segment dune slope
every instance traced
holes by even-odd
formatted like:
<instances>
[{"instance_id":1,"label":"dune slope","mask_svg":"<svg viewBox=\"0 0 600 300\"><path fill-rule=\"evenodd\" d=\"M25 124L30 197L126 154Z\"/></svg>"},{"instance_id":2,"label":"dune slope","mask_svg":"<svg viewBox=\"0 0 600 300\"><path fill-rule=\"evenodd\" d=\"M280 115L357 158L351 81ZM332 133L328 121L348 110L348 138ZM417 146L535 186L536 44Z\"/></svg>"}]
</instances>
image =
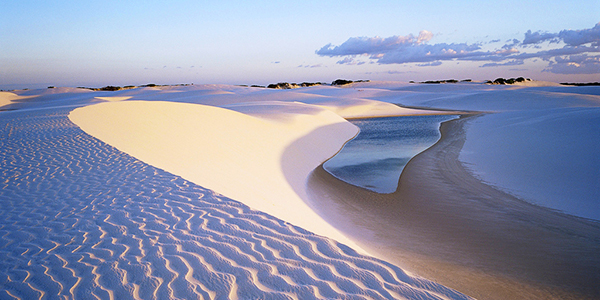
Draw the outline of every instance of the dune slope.
<instances>
[{"instance_id":1,"label":"dune slope","mask_svg":"<svg viewBox=\"0 0 600 300\"><path fill-rule=\"evenodd\" d=\"M356 134L357 128L333 113L326 110L304 105L290 105L299 111L286 114L285 120L276 121L272 119L268 121L226 109L202 105L167 102L127 101L129 102L104 103L77 109L70 113L70 119L88 133L141 160L229 197L243 202L253 208L265 212L308 230L337 240L355 248L360 249L316 215L305 203L302 198L306 178L311 171L326 159L335 154L344 142ZM286 171L281 167L284 152L296 139L308 135L314 137L294 150L295 155L286 157ZM319 128L329 128L314 135L309 134Z\"/></svg>"},{"instance_id":2,"label":"dune slope","mask_svg":"<svg viewBox=\"0 0 600 300\"><path fill-rule=\"evenodd\" d=\"M127 299L330 299L334 298L371 299L465 299L463 295L429 281L408 276L400 269L383 261L359 254L347 247L203 188L191 182L142 162L84 133L67 118L69 108L2 113L0 124L0 204L0 299L80 298Z\"/></svg>"}]
</instances>

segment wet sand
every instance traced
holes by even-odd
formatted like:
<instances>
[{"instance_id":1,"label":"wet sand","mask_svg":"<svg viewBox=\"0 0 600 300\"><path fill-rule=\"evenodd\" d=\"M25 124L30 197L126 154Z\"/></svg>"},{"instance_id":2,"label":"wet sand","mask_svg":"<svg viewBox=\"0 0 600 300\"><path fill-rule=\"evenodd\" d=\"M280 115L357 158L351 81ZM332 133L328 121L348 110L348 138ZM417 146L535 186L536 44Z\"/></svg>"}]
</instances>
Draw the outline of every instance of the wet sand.
<instances>
[{"instance_id":1,"label":"wet sand","mask_svg":"<svg viewBox=\"0 0 600 300\"><path fill-rule=\"evenodd\" d=\"M398 190L392 194L379 194L353 186L335 178L320 167L313 172L308 183L312 207L324 218L353 239L364 249L409 271L480 299L600 299L600 223L563 214L528 203L488 185L475 178L457 159L465 139L465 124L478 116L469 116L442 124L442 138L437 144L413 158L405 168L399 182Z\"/></svg>"}]
</instances>

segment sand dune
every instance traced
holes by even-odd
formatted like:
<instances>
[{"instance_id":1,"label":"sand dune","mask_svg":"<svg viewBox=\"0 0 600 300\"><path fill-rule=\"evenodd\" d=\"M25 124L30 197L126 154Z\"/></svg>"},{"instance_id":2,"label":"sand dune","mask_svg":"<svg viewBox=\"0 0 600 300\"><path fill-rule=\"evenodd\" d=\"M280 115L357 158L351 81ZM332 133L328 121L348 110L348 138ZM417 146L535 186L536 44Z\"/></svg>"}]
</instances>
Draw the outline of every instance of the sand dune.
<instances>
[{"instance_id":1,"label":"sand dune","mask_svg":"<svg viewBox=\"0 0 600 300\"><path fill-rule=\"evenodd\" d=\"M311 106L298 104L280 105L278 111L289 111L278 121L271 118L270 122L223 108L193 104L166 102L129 101L114 103L105 103L77 109L70 114L70 119L88 133L143 161L194 182L231 198L239 200L250 206L313 232L332 238L360 249L316 215L302 200L306 178L313 169L337 152L343 143L357 134L357 128L330 111ZM311 140L293 150L296 154L282 162L284 151L296 140L310 134Z\"/></svg>"},{"instance_id":2,"label":"sand dune","mask_svg":"<svg viewBox=\"0 0 600 300\"><path fill-rule=\"evenodd\" d=\"M0 123L0 160L1 166L0 200L2 204L0 226L0 298L17 299L67 298L138 299L185 299L194 298L217 299L312 299L350 298L363 299L424 299L465 298L460 294L429 281L409 276L397 267L383 261L359 254L348 247L295 226L144 163L86 134L67 119L68 109L3 113Z\"/></svg>"},{"instance_id":3,"label":"sand dune","mask_svg":"<svg viewBox=\"0 0 600 300\"><path fill-rule=\"evenodd\" d=\"M0 108L4 106L6 106L18 100L20 100L29 98L31 97L24 96L20 96L14 93L10 92L0 92Z\"/></svg>"},{"instance_id":4,"label":"sand dune","mask_svg":"<svg viewBox=\"0 0 600 300\"><path fill-rule=\"evenodd\" d=\"M594 88L489 86L478 84L435 85L371 82L341 88L324 86L291 90L273 90L221 85L202 85L143 88L111 92L64 88L22 91L1 95L9 101L0 114L0 298L16 299L73 297L78 298L240 298L461 299L467 296L404 271L401 267L481 298L597 298L597 223L536 206L507 193L511 183L485 184L496 177L520 178L524 173L486 169L487 162L520 167L509 159L516 147L532 156L530 139L522 139L529 130L536 130L536 145L549 149L538 158L561 153L571 157L528 166L528 181L544 184L544 176L552 177L555 188L580 187L585 195L593 195L594 166L599 162L593 156L595 127L599 90ZM400 180L400 190L386 198L340 182L317 166L334 153L357 132L344 118L406 114L429 114L437 109L487 112L483 116L458 122L437 145L413 159ZM564 148L552 141L557 129L580 128ZM69 120L69 113L87 131L112 144L115 148L85 133ZM550 172L537 176L546 167L560 166L564 172ZM367 256L357 244L383 260ZM426 107L429 112L397 106ZM505 140L491 150L485 145ZM327 212L328 224L317 214ZM592 180L580 180L582 174L590 174Z\"/></svg>"}]
</instances>

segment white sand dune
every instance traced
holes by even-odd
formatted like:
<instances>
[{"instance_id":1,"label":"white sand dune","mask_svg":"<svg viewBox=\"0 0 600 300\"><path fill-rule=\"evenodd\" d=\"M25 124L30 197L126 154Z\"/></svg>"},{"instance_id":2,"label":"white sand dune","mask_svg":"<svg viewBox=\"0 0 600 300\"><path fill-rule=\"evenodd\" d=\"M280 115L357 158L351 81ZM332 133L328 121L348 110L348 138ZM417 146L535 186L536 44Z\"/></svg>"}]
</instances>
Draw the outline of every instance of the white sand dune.
<instances>
[{"instance_id":1,"label":"white sand dune","mask_svg":"<svg viewBox=\"0 0 600 300\"><path fill-rule=\"evenodd\" d=\"M106 101L112 102L119 101L129 100L127 99L133 98L130 96L124 96L120 97L96 97L94 98L99 100Z\"/></svg>"},{"instance_id":2,"label":"white sand dune","mask_svg":"<svg viewBox=\"0 0 600 300\"><path fill-rule=\"evenodd\" d=\"M520 161L500 159L512 157L508 143L527 155L536 155L526 135L535 129L540 138L534 142L550 149L539 157L552 157L555 153L572 156L564 166L559 158L545 163L563 166L562 173L548 171L537 164L528 166L527 180L543 184L536 189L525 187L533 199L543 194L545 180L561 190L577 179L584 195L591 196L589 183L578 175L597 176L589 170L600 163L588 155L594 142L577 133L567 139L570 147L557 148L552 133L566 124L573 130L597 121L600 90L594 88L490 86L478 84L435 85L371 82L341 88L325 86L290 90L276 90L217 85L157 87L107 92L62 88L13 92L1 95L8 110L0 113L0 298L17 299L56 298L91 298L324 299L466 299L465 295L428 280L410 275L387 260L411 270L488 299L517 294L532 287L539 296L556 287L568 298L578 298L573 286L590 296L598 289L589 285L596 274L580 280L556 273L549 277L541 269L562 270L544 257L571 258L562 261L582 262L557 246L518 266L505 253L477 252L481 248L489 249L495 233L508 245L524 243L522 248L509 250L527 258L537 246L527 245L526 233L506 234L485 226L486 221L511 230L524 222L501 223L509 215L482 220L475 214L464 216L460 212L482 210L482 217L528 205L520 204L494 210L486 204L501 190L513 190L514 184L501 178L524 176L521 172L497 171L498 164L509 169ZM433 170L411 169L409 193L374 206L361 208L365 201L376 201L378 196L349 188L320 172L322 190L345 189L331 198L348 196L336 209L360 212L338 216L345 222L328 224L314 212L323 212L319 198L327 195L318 190L308 190L307 177L358 131L343 118L438 113L435 109L481 111L489 114L465 120L464 148L455 152L459 160L443 165L451 170L439 174L468 174L452 169L468 165L468 171L495 185L491 187L469 177L468 186L461 186L462 178L441 177ZM578 245L577 253L593 252L589 240L597 225L545 211L538 223L525 222L524 228L547 233ZM542 223L554 219L568 220L570 234L552 229L562 224ZM343 233L361 232L366 236L349 238L335 228L346 223ZM374 252L384 261L364 254L361 243ZM494 277L516 273L506 281L484 281ZM391 207L409 208L402 219ZM505 141L490 151L485 142ZM592 257L586 270L594 270L596 259ZM387 237L396 237L393 243L379 242ZM425 111L396 106L427 107ZM545 266L537 271L528 269L530 265ZM420 186L430 187L431 191L419 191ZM415 263L401 260L419 257ZM431 160L426 151L421 161ZM377 232L392 225L390 232ZM530 274L535 284L522 274Z\"/></svg>"},{"instance_id":3,"label":"white sand dune","mask_svg":"<svg viewBox=\"0 0 600 300\"><path fill-rule=\"evenodd\" d=\"M20 96L14 93L10 92L0 92L0 108L4 106L6 106L18 100L24 100L22 99L32 98L30 97L24 96Z\"/></svg>"},{"instance_id":4,"label":"white sand dune","mask_svg":"<svg viewBox=\"0 0 600 300\"><path fill-rule=\"evenodd\" d=\"M0 121L2 132L0 160L3 180L0 184L0 200L2 204L0 229L0 298L15 299L72 298L129 299L188 299L193 298L216 299L329 299L333 298L382 299L465 298L459 294L427 280L410 277L391 264L358 254L349 248L226 198L178 177L143 163L85 134L67 119L68 108L17 113L5 113Z\"/></svg>"},{"instance_id":5,"label":"white sand dune","mask_svg":"<svg viewBox=\"0 0 600 300\"><path fill-rule=\"evenodd\" d=\"M360 249L316 215L304 202L306 178L311 171L338 151L344 143L358 133L356 127L330 111L303 104L282 104L269 111L280 115L278 119L269 118L270 122L227 109L203 105L169 102L128 101L115 103L103 103L74 110L69 116L71 120L89 134L141 160L229 197L243 202L253 208L270 214L313 232L335 239L356 249ZM301 138L305 138L301 145L291 145Z\"/></svg>"},{"instance_id":6,"label":"white sand dune","mask_svg":"<svg viewBox=\"0 0 600 300\"><path fill-rule=\"evenodd\" d=\"M137 95L129 91L113 94L99 92L51 94L41 91L29 100L18 103L17 110L2 113L0 120L0 204L0 298L17 299L67 298L136 299L437 299L468 299L463 295L433 282L409 275L394 265L356 252L357 247L348 239L346 245L325 236L337 234L340 240L346 239L311 211L300 198L306 175L356 133L356 128L334 113L314 105L275 101L236 106L244 114L232 110L195 104L126 100L155 95L156 100L185 92L163 92L157 89L139 89ZM150 154L151 166L83 132L68 118L99 108L90 119L107 123L109 136L123 138L124 145L149 147L134 155ZM215 186L218 193L168 172L160 164L161 157L189 176ZM253 205L247 205L222 195L228 193ZM72 107L92 104L103 103L71 112ZM305 224L321 234L317 235L296 224ZM207 93L218 98L229 93ZM134 133L124 138L122 132ZM132 132L136 128L150 131ZM100 114L105 107L108 114Z\"/></svg>"}]
</instances>

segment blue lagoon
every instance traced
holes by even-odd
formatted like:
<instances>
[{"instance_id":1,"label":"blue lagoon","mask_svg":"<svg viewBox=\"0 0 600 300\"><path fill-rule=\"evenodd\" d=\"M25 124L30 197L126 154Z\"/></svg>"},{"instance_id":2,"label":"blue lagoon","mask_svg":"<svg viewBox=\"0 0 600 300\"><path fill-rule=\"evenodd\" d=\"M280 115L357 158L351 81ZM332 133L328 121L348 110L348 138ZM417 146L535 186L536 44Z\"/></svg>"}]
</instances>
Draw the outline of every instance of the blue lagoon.
<instances>
[{"instance_id":1,"label":"blue lagoon","mask_svg":"<svg viewBox=\"0 0 600 300\"><path fill-rule=\"evenodd\" d=\"M441 137L439 129L441 123L459 117L455 115L427 115L423 116L411 116L376 118L354 120L350 121L360 128L360 132L353 140L349 141L339 153L324 164L324 169L336 177L348 183L380 193L391 193L397 190L398 181L402 171L411 158L435 144Z\"/></svg>"}]
</instances>

